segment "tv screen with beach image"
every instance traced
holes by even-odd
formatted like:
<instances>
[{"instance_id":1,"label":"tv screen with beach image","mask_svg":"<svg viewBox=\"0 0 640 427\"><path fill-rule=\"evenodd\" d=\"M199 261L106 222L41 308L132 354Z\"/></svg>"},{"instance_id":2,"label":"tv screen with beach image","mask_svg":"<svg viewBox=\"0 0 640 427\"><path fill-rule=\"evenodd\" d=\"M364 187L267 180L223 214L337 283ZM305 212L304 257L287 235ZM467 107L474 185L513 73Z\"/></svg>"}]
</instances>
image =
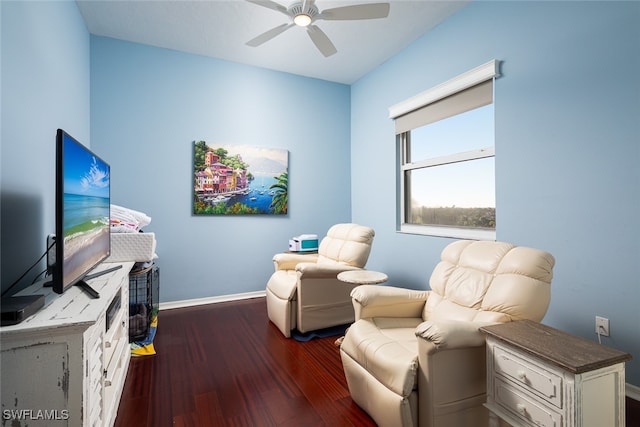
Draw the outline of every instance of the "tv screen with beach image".
<instances>
[{"instance_id":1,"label":"tv screen with beach image","mask_svg":"<svg viewBox=\"0 0 640 427\"><path fill-rule=\"evenodd\" d=\"M64 233L63 248L63 286L66 287L83 278L85 274L110 254L110 166L83 146L65 134L64 143L64 182L63 227Z\"/></svg>"}]
</instances>

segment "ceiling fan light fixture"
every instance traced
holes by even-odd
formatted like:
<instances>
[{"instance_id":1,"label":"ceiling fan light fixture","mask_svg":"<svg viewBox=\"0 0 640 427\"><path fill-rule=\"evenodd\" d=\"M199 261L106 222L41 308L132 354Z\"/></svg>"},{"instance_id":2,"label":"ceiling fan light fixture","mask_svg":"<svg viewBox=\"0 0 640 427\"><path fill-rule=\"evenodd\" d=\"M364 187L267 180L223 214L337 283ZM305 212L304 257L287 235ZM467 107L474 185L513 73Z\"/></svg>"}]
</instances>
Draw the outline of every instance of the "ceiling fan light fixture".
<instances>
[{"instance_id":1,"label":"ceiling fan light fixture","mask_svg":"<svg viewBox=\"0 0 640 427\"><path fill-rule=\"evenodd\" d=\"M296 25L302 27L306 27L311 24L312 19L309 15L302 13L301 13L294 16L293 20Z\"/></svg>"}]
</instances>

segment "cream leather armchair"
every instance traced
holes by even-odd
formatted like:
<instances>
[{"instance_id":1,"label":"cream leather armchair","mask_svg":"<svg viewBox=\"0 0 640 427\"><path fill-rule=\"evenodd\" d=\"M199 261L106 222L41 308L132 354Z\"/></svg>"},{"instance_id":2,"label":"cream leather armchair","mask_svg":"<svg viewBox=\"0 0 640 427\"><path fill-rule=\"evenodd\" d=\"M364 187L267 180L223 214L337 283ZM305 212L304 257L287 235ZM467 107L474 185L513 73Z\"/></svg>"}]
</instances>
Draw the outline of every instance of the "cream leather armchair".
<instances>
[{"instance_id":1,"label":"cream leather armchair","mask_svg":"<svg viewBox=\"0 0 640 427\"><path fill-rule=\"evenodd\" d=\"M488 413L483 406L486 396L486 362L484 337L478 328L485 325L521 319L539 321L544 317L550 301L550 286L555 260L551 254L538 250L499 242L473 241L457 241L445 247L430 279L430 291L418 291L386 286L358 286L352 292L356 321L348 330L340 348L342 363L352 399L372 417L379 426L463 427L488 425Z\"/></svg>"},{"instance_id":2,"label":"cream leather armchair","mask_svg":"<svg viewBox=\"0 0 640 427\"><path fill-rule=\"evenodd\" d=\"M350 293L356 285L344 283L338 280L336 276L343 271L363 269L368 259L375 232L371 228L356 224L337 224L331 227L320 243L317 254L280 253L273 257L275 271L266 285L266 297L268 317L286 337L290 337L293 329L305 332L353 322L354 314Z\"/></svg>"}]
</instances>

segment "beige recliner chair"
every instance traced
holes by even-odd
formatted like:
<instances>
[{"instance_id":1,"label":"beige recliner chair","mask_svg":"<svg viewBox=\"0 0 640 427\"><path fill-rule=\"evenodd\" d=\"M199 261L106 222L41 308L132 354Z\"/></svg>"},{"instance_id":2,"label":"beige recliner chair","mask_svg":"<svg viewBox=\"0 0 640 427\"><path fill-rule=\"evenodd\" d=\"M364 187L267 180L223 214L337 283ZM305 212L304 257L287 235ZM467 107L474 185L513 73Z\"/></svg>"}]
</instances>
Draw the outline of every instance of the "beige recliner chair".
<instances>
[{"instance_id":1,"label":"beige recliner chair","mask_svg":"<svg viewBox=\"0 0 640 427\"><path fill-rule=\"evenodd\" d=\"M356 224L337 224L331 227L320 243L317 254L280 253L273 257L275 271L266 285L266 297L268 317L286 337L290 337L292 329L296 329L302 333L353 322L354 314L350 293L356 285L344 283L338 280L336 276L343 271L363 269L368 259L374 236L374 230L368 227Z\"/></svg>"},{"instance_id":2,"label":"beige recliner chair","mask_svg":"<svg viewBox=\"0 0 640 427\"><path fill-rule=\"evenodd\" d=\"M550 301L550 285L555 259L548 253L527 247L516 247L508 243L481 241L456 241L442 251L441 260L432 273L430 280L431 291L420 291L384 286L358 286L352 292L356 321L348 330L340 349L341 358L352 399L381 426L462 427L487 426L489 414L483 406L486 395L485 337L477 329L484 325L521 319L542 320Z\"/></svg>"}]
</instances>

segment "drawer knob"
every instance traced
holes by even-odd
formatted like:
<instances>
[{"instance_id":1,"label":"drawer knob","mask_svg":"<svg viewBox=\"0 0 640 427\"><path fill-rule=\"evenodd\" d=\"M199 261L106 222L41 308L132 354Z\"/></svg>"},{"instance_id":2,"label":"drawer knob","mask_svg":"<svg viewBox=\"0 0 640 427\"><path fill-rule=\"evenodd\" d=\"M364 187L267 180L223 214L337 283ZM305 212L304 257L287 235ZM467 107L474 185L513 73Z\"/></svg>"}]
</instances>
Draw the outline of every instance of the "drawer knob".
<instances>
[{"instance_id":1,"label":"drawer knob","mask_svg":"<svg viewBox=\"0 0 640 427\"><path fill-rule=\"evenodd\" d=\"M516 407L518 411L522 416L526 416L527 411L525 405L521 403L518 403L516 406Z\"/></svg>"},{"instance_id":2,"label":"drawer knob","mask_svg":"<svg viewBox=\"0 0 640 427\"><path fill-rule=\"evenodd\" d=\"M523 371L518 371L517 374L518 379L524 382L527 380L526 373Z\"/></svg>"}]
</instances>

